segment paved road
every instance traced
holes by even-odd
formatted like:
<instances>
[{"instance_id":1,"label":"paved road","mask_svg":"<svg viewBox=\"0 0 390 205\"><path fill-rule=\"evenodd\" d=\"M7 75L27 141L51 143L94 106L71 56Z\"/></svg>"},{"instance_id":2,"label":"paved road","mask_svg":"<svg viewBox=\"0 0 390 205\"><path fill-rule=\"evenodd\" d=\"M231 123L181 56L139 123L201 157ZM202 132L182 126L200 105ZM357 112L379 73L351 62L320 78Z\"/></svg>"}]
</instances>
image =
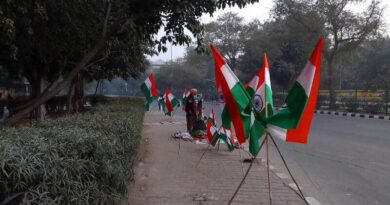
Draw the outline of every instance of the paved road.
<instances>
[{"instance_id":1,"label":"paved road","mask_svg":"<svg viewBox=\"0 0 390 205\"><path fill-rule=\"evenodd\" d=\"M293 173L302 187L306 195L313 196L323 204L352 204L356 205L379 204L390 204L390 121L386 120L357 118L344 116L322 115L316 114L314 118L308 145L304 145L292 143L284 143L277 139L277 141ZM287 173L275 149L271 149L272 151L271 156L272 164L282 172ZM213 107L219 113L218 106L213 104L207 104L205 113L209 113L210 107Z\"/></svg>"},{"instance_id":2,"label":"paved road","mask_svg":"<svg viewBox=\"0 0 390 205\"><path fill-rule=\"evenodd\" d=\"M299 182L311 188L304 190L320 199L323 204L354 204L358 205L377 204L390 204L390 121L384 120L355 118L350 117L323 115L315 115L311 131L309 142L307 145L279 143L291 167L295 172Z\"/></svg>"}]
</instances>

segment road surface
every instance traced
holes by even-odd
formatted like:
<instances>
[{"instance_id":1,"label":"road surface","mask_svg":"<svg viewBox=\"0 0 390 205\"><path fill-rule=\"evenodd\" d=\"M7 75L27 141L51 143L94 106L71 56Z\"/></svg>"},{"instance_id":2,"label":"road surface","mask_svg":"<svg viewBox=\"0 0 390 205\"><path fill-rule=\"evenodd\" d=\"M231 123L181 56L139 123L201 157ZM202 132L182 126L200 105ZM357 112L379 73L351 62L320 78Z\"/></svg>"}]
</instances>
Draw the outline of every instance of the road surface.
<instances>
[{"instance_id":1,"label":"road surface","mask_svg":"<svg viewBox=\"0 0 390 205\"><path fill-rule=\"evenodd\" d=\"M277 140L277 142L291 169L298 182L306 195L315 197L322 204L352 204L356 205L379 204L390 204L390 121L377 119L357 118L345 116L325 115L315 114L310 134L309 143L306 145L291 143L287 143ZM275 149L271 147L271 162L280 172L287 173ZM208 115L212 107L218 116L220 116L220 107L216 104L206 103L205 110L205 114ZM183 115L182 111L176 114ZM221 123L217 116L217 121Z\"/></svg>"}]
</instances>

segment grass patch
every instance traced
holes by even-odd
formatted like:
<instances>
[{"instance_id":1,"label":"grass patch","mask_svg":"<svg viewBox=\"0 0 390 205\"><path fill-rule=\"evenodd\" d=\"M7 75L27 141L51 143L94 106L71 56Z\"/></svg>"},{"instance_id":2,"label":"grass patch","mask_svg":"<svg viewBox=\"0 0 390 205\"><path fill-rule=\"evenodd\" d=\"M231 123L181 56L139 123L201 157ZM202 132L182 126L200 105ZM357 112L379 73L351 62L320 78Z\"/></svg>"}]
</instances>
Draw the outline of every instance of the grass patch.
<instances>
[{"instance_id":1,"label":"grass patch","mask_svg":"<svg viewBox=\"0 0 390 205\"><path fill-rule=\"evenodd\" d=\"M142 123L145 110L143 99L121 99L111 101L102 105L98 105L87 113L56 119L48 120L29 126L14 128L0 128L0 203L9 201L7 204L105 204L112 203L121 199L126 196L128 183L132 180L133 175L132 171L136 156L141 134Z\"/></svg>"}]
</instances>

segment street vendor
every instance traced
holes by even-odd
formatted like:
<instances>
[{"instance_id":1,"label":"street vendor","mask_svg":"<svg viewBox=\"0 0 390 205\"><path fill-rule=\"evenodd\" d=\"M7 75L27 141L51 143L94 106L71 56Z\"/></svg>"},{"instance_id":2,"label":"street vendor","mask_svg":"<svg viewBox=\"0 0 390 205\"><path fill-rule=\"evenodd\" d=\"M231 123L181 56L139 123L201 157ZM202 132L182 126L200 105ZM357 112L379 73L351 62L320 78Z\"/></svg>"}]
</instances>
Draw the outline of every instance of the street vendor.
<instances>
[{"instance_id":1,"label":"street vendor","mask_svg":"<svg viewBox=\"0 0 390 205\"><path fill-rule=\"evenodd\" d=\"M202 118L203 114L203 100L202 96L198 91L198 90L193 88L192 90L191 88L190 94L187 99L186 102L185 106L187 125L187 129L189 133L193 136L203 136L206 129L206 127Z\"/></svg>"},{"instance_id":2,"label":"street vendor","mask_svg":"<svg viewBox=\"0 0 390 205\"><path fill-rule=\"evenodd\" d=\"M195 124L197 117L197 107L195 101L195 97L197 93L197 89L194 89L194 88L190 90L190 93L187 98L185 106L186 117L187 125L187 130L190 134L191 133Z\"/></svg>"}]
</instances>

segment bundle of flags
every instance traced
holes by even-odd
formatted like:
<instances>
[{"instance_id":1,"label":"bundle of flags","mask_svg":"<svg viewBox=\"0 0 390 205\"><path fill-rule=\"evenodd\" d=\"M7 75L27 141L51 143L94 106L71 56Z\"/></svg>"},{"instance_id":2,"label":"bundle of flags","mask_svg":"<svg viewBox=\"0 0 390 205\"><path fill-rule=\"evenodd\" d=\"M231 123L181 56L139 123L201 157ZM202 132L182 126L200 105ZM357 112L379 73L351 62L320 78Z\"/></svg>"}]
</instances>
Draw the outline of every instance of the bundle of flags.
<instances>
[{"instance_id":1,"label":"bundle of flags","mask_svg":"<svg viewBox=\"0 0 390 205\"><path fill-rule=\"evenodd\" d=\"M175 97L171 92L169 88L166 88L163 96L164 102L166 106L166 110L167 109L165 114L170 116L172 113L175 107L180 106L180 104L179 100L175 98Z\"/></svg>"},{"instance_id":2,"label":"bundle of flags","mask_svg":"<svg viewBox=\"0 0 390 205\"><path fill-rule=\"evenodd\" d=\"M218 141L218 140L222 140L226 144L229 151L233 151L234 149L234 145L232 137L232 134L230 130L223 127L221 126L218 130L215 124L214 126L211 121L207 121L207 138L209 142L212 146L215 146Z\"/></svg>"},{"instance_id":3,"label":"bundle of flags","mask_svg":"<svg viewBox=\"0 0 390 205\"><path fill-rule=\"evenodd\" d=\"M273 109L272 92L271 87L269 67L266 54L264 54L263 63L258 72L248 84L244 87L222 57L216 48L212 44L210 47L215 63L215 70L216 88L223 95L225 106L222 112L222 131L212 136L216 136L224 132L224 136L231 135L227 134L226 129L230 129L232 123L239 143L244 143L247 139L249 142L249 150L254 157L259 152L259 140L266 132L285 141L302 143L306 144L318 94L321 58L321 52L323 41L320 37L315 47L308 62L291 89L286 99L284 107L275 113Z\"/></svg>"}]
</instances>

